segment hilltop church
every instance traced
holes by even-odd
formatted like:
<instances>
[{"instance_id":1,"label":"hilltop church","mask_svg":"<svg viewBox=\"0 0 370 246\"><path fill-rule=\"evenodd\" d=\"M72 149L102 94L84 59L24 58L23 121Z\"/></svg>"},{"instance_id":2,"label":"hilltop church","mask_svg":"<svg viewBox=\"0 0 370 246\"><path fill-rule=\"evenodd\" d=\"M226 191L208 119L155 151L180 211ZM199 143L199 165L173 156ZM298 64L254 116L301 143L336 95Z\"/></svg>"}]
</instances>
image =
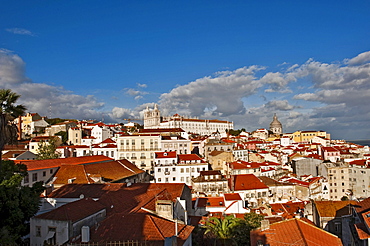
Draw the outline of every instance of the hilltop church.
<instances>
[{"instance_id":1,"label":"hilltop church","mask_svg":"<svg viewBox=\"0 0 370 246\"><path fill-rule=\"evenodd\" d=\"M193 118L189 118L176 114L172 116L168 117L162 117L157 105L156 103L153 109L147 107L144 113L144 129L172 128L180 128L189 133L193 133L203 135L210 135L216 132L220 133L221 135L226 134L226 130L233 129L233 122L217 120L208 120Z\"/></svg>"},{"instance_id":2,"label":"hilltop church","mask_svg":"<svg viewBox=\"0 0 370 246\"><path fill-rule=\"evenodd\" d=\"M276 135L280 135L283 134L283 128L281 123L277 118L276 114L274 114L273 120L270 124L270 129L269 129L272 133Z\"/></svg>"}]
</instances>

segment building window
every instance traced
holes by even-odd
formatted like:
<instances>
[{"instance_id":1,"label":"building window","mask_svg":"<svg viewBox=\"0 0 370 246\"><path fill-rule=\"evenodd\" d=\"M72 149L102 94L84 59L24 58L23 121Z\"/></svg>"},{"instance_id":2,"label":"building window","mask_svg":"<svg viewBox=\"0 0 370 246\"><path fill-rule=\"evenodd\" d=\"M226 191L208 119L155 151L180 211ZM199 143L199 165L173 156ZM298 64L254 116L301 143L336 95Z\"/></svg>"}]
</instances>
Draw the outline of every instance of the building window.
<instances>
[{"instance_id":1,"label":"building window","mask_svg":"<svg viewBox=\"0 0 370 246\"><path fill-rule=\"evenodd\" d=\"M46 174L46 171L43 171L43 175L45 178Z\"/></svg>"},{"instance_id":2,"label":"building window","mask_svg":"<svg viewBox=\"0 0 370 246\"><path fill-rule=\"evenodd\" d=\"M37 177L38 179L37 174L38 173L33 173L32 176L32 180L33 182L37 181Z\"/></svg>"},{"instance_id":3,"label":"building window","mask_svg":"<svg viewBox=\"0 0 370 246\"><path fill-rule=\"evenodd\" d=\"M161 182L161 178L158 178L158 182Z\"/></svg>"},{"instance_id":4,"label":"building window","mask_svg":"<svg viewBox=\"0 0 370 246\"><path fill-rule=\"evenodd\" d=\"M29 181L29 175L27 174L24 178L24 183L28 183Z\"/></svg>"},{"instance_id":5,"label":"building window","mask_svg":"<svg viewBox=\"0 0 370 246\"><path fill-rule=\"evenodd\" d=\"M36 237L41 237L41 226L36 226Z\"/></svg>"},{"instance_id":6,"label":"building window","mask_svg":"<svg viewBox=\"0 0 370 246\"><path fill-rule=\"evenodd\" d=\"M173 181L176 181L176 177L173 177Z\"/></svg>"},{"instance_id":7,"label":"building window","mask_svg":"<svg viewBox=\"0 0 370 246\"><path fill-rule=\"evenodd\" d=\"M159 171L157 172L161 172L161 168L156 169Z\"/></svg>"}]
</instances>

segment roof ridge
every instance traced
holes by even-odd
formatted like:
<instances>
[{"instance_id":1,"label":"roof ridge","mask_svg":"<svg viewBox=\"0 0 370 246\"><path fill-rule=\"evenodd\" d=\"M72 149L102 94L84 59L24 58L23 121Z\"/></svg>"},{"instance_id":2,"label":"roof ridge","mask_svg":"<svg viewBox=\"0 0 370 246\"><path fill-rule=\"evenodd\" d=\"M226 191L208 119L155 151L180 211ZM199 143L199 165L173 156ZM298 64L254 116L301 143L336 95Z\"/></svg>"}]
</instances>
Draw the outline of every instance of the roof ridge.
<instances>
[{"instance_id":1,"label":"roof ridge","mask_svg":"<svg viewBox=\"0 0 370 246\"><path fill-rule=\"evenodd\" d=\"M135 174L136 172L131 169L125 165L119 160L117 160L118 163L122 165L122 166L130 171Z\"/></svg>"},{"instance_id":2,"label":"roof ridge","mask_svg":"<svg viewBox=\"0 0 370 246\"><path fill-rule=\"evenodd\" d=\"M83 169L83 171L85 175L84 175L88 184L90 184L89 177L88 179L88 174L87 174L85 169L85 165L82 165Z\"/></svg>"},{"instance_id":3,"label":"roof ridge","mask_svg":"<svg viewBox=\"0 0 370 246\"><path fill-rule=\"evenodd\" d=\"M294 218L294 220L301 235L302 239L304 243L304 245L309 245L306 240L305 235L302 230L298 222L298 219L296 218Z\"/></svg>"},{"instance_id":4,"label":"roof ridge","mask_svg":"<svg viewBox=\"0 0 370 246\"><path fill-rule=\"evenodd\" d=\"M298 223L298 221L304 224L314 228L317 229L318 229L322 232L326 232L325 233L331 236L333 236L339 239L339 237L338 236L327 231L321 228L316 226L317 225L313 225L303 220L295 218L292 219L295 219Z\"/></svg>"},{"instance_id":5,"label":"roof ridge","mask_svg":"<svg viewBox=\"0 0 370 246\"><path fill-rule=\"evenodd\" d=\"M160 231L157 225L152 217L154 215L148 214L150 221L152 222L154 226L162 237L164 240L165 238L165 237L161 231L161 229Z\"/></svg>"}]
</instances>

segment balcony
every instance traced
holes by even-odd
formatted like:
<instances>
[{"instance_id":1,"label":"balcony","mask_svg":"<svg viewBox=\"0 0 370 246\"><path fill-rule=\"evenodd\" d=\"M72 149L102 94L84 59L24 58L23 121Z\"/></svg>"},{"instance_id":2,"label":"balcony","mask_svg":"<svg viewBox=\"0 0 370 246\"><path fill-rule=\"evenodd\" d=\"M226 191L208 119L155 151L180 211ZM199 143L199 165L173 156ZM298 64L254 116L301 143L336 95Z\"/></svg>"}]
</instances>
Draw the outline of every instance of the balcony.
<instances>
[{"instance_id":1,"label":"balcony","mask_svg":"<svg viewBox=\"0 0 370 246\"><path fill-rule=\"evenodd\" d=\"M166 172L165 170L164 174L166 175L170 175L170 172L168 171Z\"/></svg>"}]
</instances>

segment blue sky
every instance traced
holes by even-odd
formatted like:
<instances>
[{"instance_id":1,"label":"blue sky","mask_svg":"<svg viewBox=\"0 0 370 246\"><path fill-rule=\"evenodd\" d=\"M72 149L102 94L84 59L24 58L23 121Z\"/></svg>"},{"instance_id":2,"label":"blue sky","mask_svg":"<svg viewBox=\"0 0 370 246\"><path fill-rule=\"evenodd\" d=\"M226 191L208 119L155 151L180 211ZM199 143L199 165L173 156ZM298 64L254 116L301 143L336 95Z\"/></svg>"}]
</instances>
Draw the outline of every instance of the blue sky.
<instances>
[{"instance_id":1,"label":"blue sky","mask_svg":"<svg viewBox=\"0 0 370 246\"><path fill-rule=\"evenodd\" d=\"M161 110L167 115L177 113L202 118L223 119L233 121L236 128L244 128L250 132L258 128L268 128L275 112L287 132L298 130L325 130L332 133L333 138L356 139L370 138L369 122L370 118L369 106L365 105L370 95L370 38L370 2L366 1L151 1L91 1L8 1L3 3L0 18L0 88L9 88L22 95L21 102L26 105L29 111L52 117L105 120L111 122L121 122L123 118L138 118L145 107L158 103Z\"/></svg>"}]
</instances>

